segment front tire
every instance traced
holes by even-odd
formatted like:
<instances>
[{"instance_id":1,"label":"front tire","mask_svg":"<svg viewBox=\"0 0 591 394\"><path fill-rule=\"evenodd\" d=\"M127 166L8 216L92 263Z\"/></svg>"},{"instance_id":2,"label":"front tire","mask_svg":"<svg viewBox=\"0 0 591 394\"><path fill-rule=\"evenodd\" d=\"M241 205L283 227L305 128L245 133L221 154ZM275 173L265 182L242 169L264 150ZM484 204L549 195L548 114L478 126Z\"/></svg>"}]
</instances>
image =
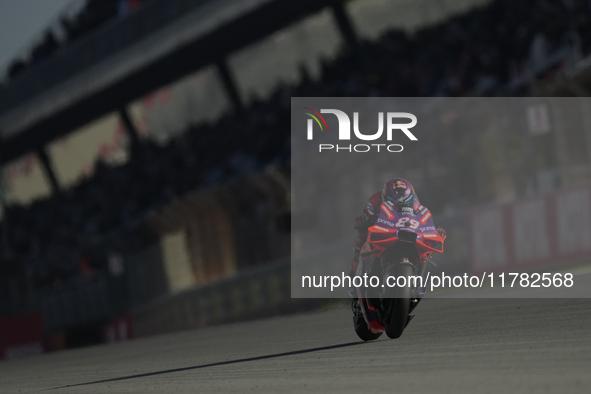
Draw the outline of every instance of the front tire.
<instances>
[{"instance_id":1,"label":"front tire","mask_svg":"<svg viewBox=\"0 0 591 394\"><path fill-rule=\"evenodd\" d=\"M407 286L403 287L395 287L393 292L394 298L390 300L390 305L386 330L387 336L392 339L399 338L402 334L407 324L412 294L412 288L407 280L406 282ZM412 266L408 264L401 264L396 267L396 277L402 276L407 278L414 275L414 271Z\"/></svg>"}]
</instances>

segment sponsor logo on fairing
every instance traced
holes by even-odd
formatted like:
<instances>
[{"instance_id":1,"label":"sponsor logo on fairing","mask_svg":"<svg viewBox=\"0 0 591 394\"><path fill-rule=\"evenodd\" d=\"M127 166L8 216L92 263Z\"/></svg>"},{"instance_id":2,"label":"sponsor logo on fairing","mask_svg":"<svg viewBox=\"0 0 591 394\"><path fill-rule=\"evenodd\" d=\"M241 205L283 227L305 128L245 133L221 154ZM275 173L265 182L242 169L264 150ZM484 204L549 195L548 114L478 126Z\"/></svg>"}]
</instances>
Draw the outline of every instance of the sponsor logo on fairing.
<instances>
[{"instance_id":1,"label":"sponsor logo on fairing","mask_svg":"<svg viewBox=\"0 0 591 394\"><path fill-rule=\"evenodd\" d=\"M427 226L429 227L424 227L420 228L421 233L422 232L429 231L436 231L436 228L433 226Z\"/></svg>"},{"instance_id":2,"label":"sponsor logo on fairing","mask_svg":"<svg viewBox=\"0 0 591 394\"><path fill-rule=\"evenodd\" d=\"M388 221L381 218L378 218L377 223L382 223L390 227L395 227L394 223Z\"/></svg>"},{"instance_id":3,"label":"sponsor logo on fairing","mask_svg":"<svg viewBox=\"0 0 591 394\"><path fill-rule=\"evenodd\" d=\"M419 210L421 205L420 204L418 200L415 200L414 207L413 205L413 209L415 212L419 212L417 211ZM413 191L414 193L414 190Z\"/></svg>"},{"instance_id":4,"label":"sponsor logo on fairing","mask_svg":"<svg viewBox=\"0 0 591 394\"><path fill-rule=\"evenodd\" d=\"M428 213L424 215L420 220L420 221L422 224L426 224L431 217L431 213L430 212L426 212Z\"/></svg>"},{"instance_id":5,"label":"sponsor logo on fairing","mask_svg":"<svg viewBox=\"0 0 591 394\"><path fill-rule=\"evenodd\" d=\"M388 232L392 231L391 230L380 226L375 225L374 228L377 229Z\"/></svg>"},{"instance_id":6,"label":"sponsor logo on fairing","mask_svg":"<svg viewBox=\"0 0 591 394\"><path fill-rule=\"evenodd\" d=\"M426 237L437 237L437 234L424 234L421 236Z\"/></svg>"},{"instance_id":7,"label":"sponsor logo on fairing","mask_svg":"<svg viewBox=\"0 0 591 394\"><path fill-rule=\"evenodd\" d=\"M381 205L381 208L384 213L385 213L389 220L394 218L394 216L390 210L383 205Z\"/></svg>"},{"instance_id":8,"label":"sponsor logo on fairing","mask_svg":"<svg viewBox=\"0 0 591 394\"><path fill-rule=\"evenodd\" d=\"M402 212L414 212L412 208L408 207L402 207Z\"/></svg>"}]
</instances>

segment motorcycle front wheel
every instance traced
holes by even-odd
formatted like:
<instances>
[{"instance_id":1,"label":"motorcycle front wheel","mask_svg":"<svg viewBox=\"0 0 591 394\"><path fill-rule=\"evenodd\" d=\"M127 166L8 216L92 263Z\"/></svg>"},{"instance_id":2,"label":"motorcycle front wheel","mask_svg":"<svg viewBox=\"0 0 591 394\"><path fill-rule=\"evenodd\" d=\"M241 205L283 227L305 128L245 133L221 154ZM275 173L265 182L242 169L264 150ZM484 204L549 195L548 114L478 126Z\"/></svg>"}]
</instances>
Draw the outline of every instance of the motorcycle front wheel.
<instances>
[{"instance_id":1,"label":"motorcycle front wheel","mask_svg":"<svg viewBox=\"0 0 591 394\"><path fill-rule=\"evenodd\" d=\"M396 287L392 288L390 294L394 298L390 299L387 323L386 328L386 333L388 337L392 339L399 338L402 334L407 324L412 294L412 288L408 279L405 287ZM395 268L396 277L402 276L408 278L414 275L414 271L412 266L407 264L400 264Z\"/></svg>"}]
</instances>

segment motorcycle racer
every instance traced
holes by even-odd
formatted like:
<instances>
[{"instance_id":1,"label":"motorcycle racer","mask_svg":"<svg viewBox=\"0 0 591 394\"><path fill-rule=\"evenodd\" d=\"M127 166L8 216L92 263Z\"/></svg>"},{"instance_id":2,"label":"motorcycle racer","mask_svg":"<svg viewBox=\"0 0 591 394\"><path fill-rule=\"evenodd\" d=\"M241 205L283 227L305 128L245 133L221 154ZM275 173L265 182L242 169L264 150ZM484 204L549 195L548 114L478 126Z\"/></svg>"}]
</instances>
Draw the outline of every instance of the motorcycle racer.
<instances>
[{"instance_id":1,"label":"motorcycle racer","mask_svg":"<svg viewBox=\"0 0 591 394\"><path fill-rule=\"evenodd\" d=\"M354 241L354 255L351 264L351 271L350 276L353 277L357 270L361 248L367 240L368 234L368 228L375 225L380 213L382 203L386 204L390 208L400 212L407 210L416 213L421 212L424 216L429 212L427 208L421 205L412 185L408 180L401 178L392 178L385 183L381 191L376 193L371 196L363 211L362 215L356 218L354 223L354 227L358 232ZM438 234L445 238L446 234L445 230L441 227L437 227ZM348 293L355 299L354 289L350 288Z\"/></svg>"}]
</instances>

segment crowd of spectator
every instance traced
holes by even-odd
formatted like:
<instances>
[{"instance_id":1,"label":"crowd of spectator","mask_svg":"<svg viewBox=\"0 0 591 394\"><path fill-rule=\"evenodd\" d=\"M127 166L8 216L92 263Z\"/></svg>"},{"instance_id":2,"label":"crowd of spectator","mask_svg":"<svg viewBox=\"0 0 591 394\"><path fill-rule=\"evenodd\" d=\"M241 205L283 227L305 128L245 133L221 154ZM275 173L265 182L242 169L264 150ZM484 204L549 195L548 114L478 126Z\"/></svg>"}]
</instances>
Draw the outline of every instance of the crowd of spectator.
<instances>
[{"instance_id":1,"label":"crowd of spectator","mask_svg":"<svg viewBox=\"0 0 591 394\"><path fill-rule=\"evenodd\" d=\"M357 55L350 52L338 57L333 62L325 64L321 83L311 84L308 96L399 96L451 96L492 94L500 88L529 72L550 56L566 48L586 54L591 53L591 3L583 0L561 1L516 1L497 0L489 5L452 18L444 23L423 29L411 36L400 30L391 30L374 43L362 43L360 61L352 58Z\"/></svg>"},{"instance_id":2,"label":"crowd of spectator","mask_svg":"<svg viewBox=\"0 0 591 394\"><path fill-rule=\"evenodd\" d=\"M125 165L113 167L101 161L96 163L93 176L50 198L37 201L29 206L12 206L6 213L2 229L6 231L5 242L14 258L24 259L50 273L51 283L55 282L55 267L51 268L45 266L48 261L55 263L65 274L78 272L78 262L82 257L81 243L116 230L128 229L144 217L147 212L161 209L172 200L192 190L235 177L258 171L273 161L288 162L289 96L275 97L271 101L253 103L246 114L230 114L222 119L214 126L205 124L192 127L187 133L164 147L147 140L134 150L132 157Z\"/></svg>"},{"instance_id":3,"label":"crowd of spectator","mask_svg":"<svg viewBox=\"0 0 591 394\"><path fill-rule=\"evenodd\" d=\"M86 0L84 7L75 16L62 15L59 19L59 28L63 34L64 38L61 42L57 39L54 31L50 28L44 32L32 49L28 58L24 57L13 60L8 67L6 72L6 76L9 81L26 69L31 68L39 64L56 52L61 46L65 46L88 34L116 16L125 17L139 8L144 0Z\"/></svg>"},{"instance_id":4,"label":"crowd of spectator","mask_svg":"<svg viewBox=\"0 0 591 394\"><path fill-rule=\"evenodd\" d=\"M453 18L441 24L424 29L412 37L399 30L391 31L375 42L360 42L356 49L346 48L333 60L324 61L320 79L314 82L303 66L300 83L295 86L278 86L275 92L263 101L253 101L245 111L227 114L214 125L196 125L164 147L145 140L133 153L128 163L114 168L98 161L94 176L59 194L26 206L11 206L0 229L4 231L2 251L10 251L10 256L35 264L47 266L47 260L69 265L74 269L81 256L80 240L131 226L151 210L159 210L173 199L189 191L249 172L257 171L272 161L287 163L289 155L290 97L387 96L457 96L473 94L493 94L566 45L564 35L577 36L577 48L583 54L591 53L591 27L589 2L581 0L547 1L524 0L520 1L498 0L490 5Z\"/></svg>"}]
</instances>

